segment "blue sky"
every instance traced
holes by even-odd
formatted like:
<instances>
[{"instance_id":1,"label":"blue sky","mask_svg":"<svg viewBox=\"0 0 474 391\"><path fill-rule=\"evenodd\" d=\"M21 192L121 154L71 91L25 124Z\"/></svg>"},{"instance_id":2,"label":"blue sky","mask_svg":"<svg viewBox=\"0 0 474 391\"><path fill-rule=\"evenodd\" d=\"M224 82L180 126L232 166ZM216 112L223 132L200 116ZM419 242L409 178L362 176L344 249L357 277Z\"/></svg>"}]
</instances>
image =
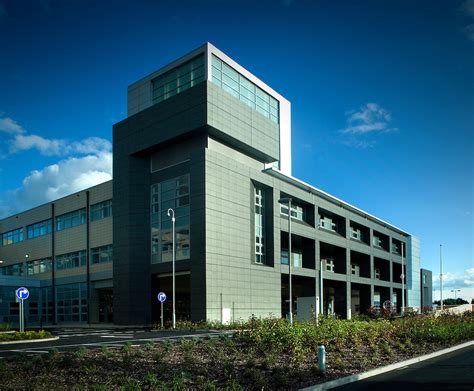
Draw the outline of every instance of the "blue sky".
<instances>
[{"instance_id":1,"label":"blue sky","mask_svg":"<svg viewBox=\"0 0 474 391\"><path fill-rule=\"evenodd\" d=\"M154 1L142 2L75 0L53 1L0 0L0 216L31 207L110 178L112 124L126 117L126 86L207 41L213 43L292 102L293 175L418 236L422 243L422 265L438 274L439 246L442 242L447 295L452 288L462 288L463 297L474 297L473 230L474 134L474 1L297 1Z\"/></svg>"}]
</instances>

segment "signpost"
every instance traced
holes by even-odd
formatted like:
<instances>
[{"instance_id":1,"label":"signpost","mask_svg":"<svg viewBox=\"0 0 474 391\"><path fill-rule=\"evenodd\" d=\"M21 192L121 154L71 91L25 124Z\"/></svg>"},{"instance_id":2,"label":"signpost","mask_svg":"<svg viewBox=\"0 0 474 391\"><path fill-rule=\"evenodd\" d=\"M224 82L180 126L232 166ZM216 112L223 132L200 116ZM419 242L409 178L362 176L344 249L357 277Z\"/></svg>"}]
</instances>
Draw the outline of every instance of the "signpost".
<instances>
[{"instance_id":1,"label":"signpost","mask_svg":"<svg viewBox=\"0 0 474 391\"><path fill-rule=\"evenodd\" d=\"M28 289L24 287L19 287L15 292L17 300L19 300L20 310L19 322L20 324L20 332L24 332L24 300L28 299L29 295L29 293Z\"/></svg>"},{"instance_id":2,"label":"signpost","mask_svg":"<svg viewBox=\"0 0 474 391\"><path fill-rule=\"evenodd\" d=\"M163 308L163 304L166 300L166 294L163 292L159 292L157 296L157 297L161 304L161 327L163 330L164 323Z\"/></svg>"}]
</instances>

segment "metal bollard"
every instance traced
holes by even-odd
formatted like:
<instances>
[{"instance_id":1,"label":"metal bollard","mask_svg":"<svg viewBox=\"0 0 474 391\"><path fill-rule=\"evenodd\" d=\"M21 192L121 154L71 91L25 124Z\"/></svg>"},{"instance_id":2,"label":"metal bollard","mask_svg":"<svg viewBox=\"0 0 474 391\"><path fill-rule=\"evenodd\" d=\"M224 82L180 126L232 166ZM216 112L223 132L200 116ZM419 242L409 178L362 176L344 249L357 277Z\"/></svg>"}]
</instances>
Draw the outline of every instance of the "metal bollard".
<instances>
[{"instance_id":1,"label":"metal bollard","mask_svg":"<svg viewBox=\"0 0 474 391\"><path fill-rule=\"evenodd\" d=\"M320 345L318 349L318 360L319 370L324 373L326 369L326 354L325 347L324 345Z\"/></svg>"}]
</instances>

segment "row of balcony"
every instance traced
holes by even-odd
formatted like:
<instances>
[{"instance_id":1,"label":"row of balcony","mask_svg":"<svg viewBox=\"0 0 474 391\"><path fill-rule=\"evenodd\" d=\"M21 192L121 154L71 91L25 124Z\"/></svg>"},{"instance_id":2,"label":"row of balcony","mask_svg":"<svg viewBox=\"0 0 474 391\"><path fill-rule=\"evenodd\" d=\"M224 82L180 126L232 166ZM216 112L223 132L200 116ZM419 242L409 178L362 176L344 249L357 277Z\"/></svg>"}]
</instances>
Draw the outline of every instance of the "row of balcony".
<instances>
[{"instance_id":1,"label":"row of balcony","mask_svg":"<svg viewBox=\"0 0 474 391\"><path fill-rule=\"evenodd\" d=\"M347 231L345 218L330 211L317 207L317 228L364 244L393 254L406 256L406 245L401 241L376 230L372 230L368 227L351 220L349 220L348 233ZM292 220L299 221L309 225L315 228L315 209L314 205L292 198L291 213ZM281 216L288 216L288 205L280 204L280 211ZM282 196L287 196L283 193Z\"/></svg>"},{"instance_id":2,"label":"row of balcony","mask_svg":"<svg viewBox=\"0 0 474 391\"><path fill-rule=\"evenodd\" d=\"M402 267L401 263L377 257L373 257L372 263L370 255L341 247L320 241L319 246L319 255L322 262L322 272L342 274L346 275L350 274L357 277L372 278L383 281L401 283ZM315 269L316 250L315 245L315 241L310 239L292 234L292 267L299 268ZM281 232L281 238L280 262L284 265L288 265L288 236L286 232ZM347 255L349 255L349 264L347 261Z\"/></svg>"}]
</instances>

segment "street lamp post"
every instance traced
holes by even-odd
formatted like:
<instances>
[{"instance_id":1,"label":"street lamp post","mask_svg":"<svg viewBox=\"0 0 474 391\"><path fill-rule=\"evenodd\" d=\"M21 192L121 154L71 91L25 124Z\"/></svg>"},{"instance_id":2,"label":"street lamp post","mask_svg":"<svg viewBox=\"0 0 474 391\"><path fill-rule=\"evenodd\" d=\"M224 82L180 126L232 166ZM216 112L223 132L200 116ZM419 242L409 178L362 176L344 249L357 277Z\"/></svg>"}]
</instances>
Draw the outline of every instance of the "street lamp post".
<instances>
[{"instance_id":1,"label":"street lamp post","mask_svg":"<svg viewBox=\"0 0 474 391\"><path fill-rule=\"evenodd\" d=\"M167 213L168 217L171 217L172 223L172 328L175 329L176 325L176 311L175 313L176 308L175 304L176 300L175 295L175 258L176 254L175 239L175 212L172 208L168 208Z\"/></svg>"},{"instance_id":2,"label":"street lamp post","mask_svg":"<svg viewBox=\"0 0 474 391\"><path fill-rule=\"evenodd\" d=\"M279 203L284 204L288 204L288 229L289 233L288 256L289 278L289 316L290 324L293 324L292 301L292 271L291 273L292 256L291 223L291 208L292 198L287 197L279 199Z\"/></svg>"},{"instance_id":3,"label":"street lamp post","mask_svg":"<svg viewBox=\"0 0 474 391\"><path fill-rule=\"evenodd\" d=\"M443 309L443 285L442 276L443 278L442 269L442 244L440 244L440 300L441 312Z\"/></svg>"},{"instance_id":4,"label":"street lamp post","mask_svg":"<svg viewBox=\"0 0 474 391\"><path fill-rule=\"evenodd\" d=\"M402 303L401 314L403 317L405 310L405 282L404 263L404 243L402 240L401 245L401 265L402 271L401 275L402 285Z\"/></svg>"},{"instance_id":5,"label":"street lamp post","mask_svg":"<svg viewBox=\"0 0 474 391\"><path fill-rule=\"evenodd\" d=\"M454 292L455 298L456 301L457 297L457 292L460 292L460 289L454 289L450 291L453 292Z\"/></svg>"}]
</instances>

